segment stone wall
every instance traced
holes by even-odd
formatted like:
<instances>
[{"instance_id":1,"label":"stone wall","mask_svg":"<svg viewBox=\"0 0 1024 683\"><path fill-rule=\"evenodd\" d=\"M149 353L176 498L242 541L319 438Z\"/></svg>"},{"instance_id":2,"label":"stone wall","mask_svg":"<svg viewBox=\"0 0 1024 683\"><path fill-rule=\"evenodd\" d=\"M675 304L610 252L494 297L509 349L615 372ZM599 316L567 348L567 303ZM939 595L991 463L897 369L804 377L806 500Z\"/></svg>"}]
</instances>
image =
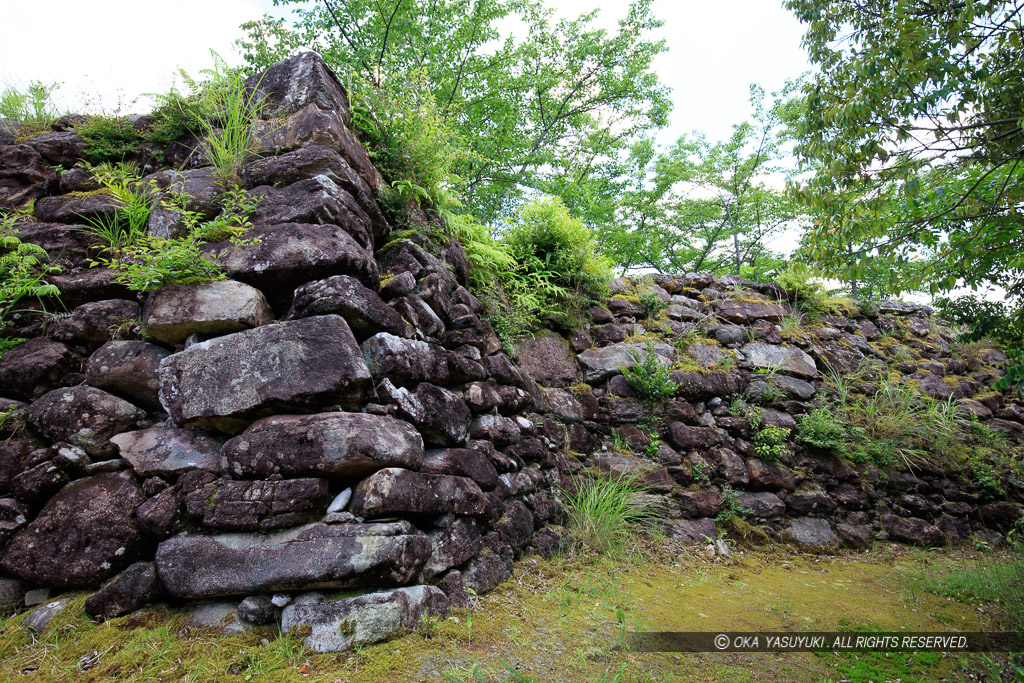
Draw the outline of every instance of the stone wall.
<instances>
[{"instance_id":1,"label":"stone wall","mask_svg":"<svg viewBox=\"0 0 1024 683\"><path fill-rule=\"evenodd\" d=\"M480 314L481 304L467 289L468 262L460 245L390 239L391 228L375 198L382 180L349 128L346 93L318 56L307 54L272 67L256 81L268 103L261 154L239 173L245 188L260 199L245 246L208 244L231 279L196 285L172 285L138 297L115 281L116 272L88 265L101 246L82 230L85 217L109 214L118 204L73 167L86 147L72 125L0 148L5 204L20 207L35 198L34 214L18 223L21 239L41 245L63 272L52 277L67 313L17 316L13 334L31 338L0 358L0 402L15 409L4 422L0 452L0 607L19 609L66 590L98 590L85 607L96 618L113 618L153 601L207 601L195 614L203 623L233 615L236 625L276 621L321 625L385 610L389 616L356 642L369 642L468 600L467 589L483 595L511 575L513 559L525 552L550 552L562 542L558 533L541 529L561 516L553 491L553 445L540 436L530 415L538 389L517 368ZM198 151L172 148L139 152L158 188L182 187L192 196L190 209L213 217L223 190ZM178 213L158 208L150 218L149 234L177 236L183 230ZM325 592L356 589L371 594L363 599L326 600ZM163 170L152 160L180 158L184 171ZM353 643L318 638L321 650Z\"/></svg>"},{"instance_id":2,"label":"stone wall","mask_svg":"<svg viewBox=\"0 0 1024 683\"><path fill-rule=\"evenodd\" d=\"M953 357L947 334L919 308L887 303L871 318L828 317L794 335L778 325L793 310L779 287L699 275L657 278L657 286L615 280L607 305L592 308L587 326L565 337L545 330L520 342L515 362L480 316L481 304L468 288L468 263L461 245L416 237L396 240L376 198L382 179L349 128L346 93L317 56L308 53L270 68L257 82L269 105L260 154L239 173L243 186L260 198L247 245L209 244L231 279L199 285L173 285L139 297L115 281L116 272L88 265L101 246L81 229L84 217L111 214L117 204L74 165L86 152L72 116L32 139L0 139L0 204L20 208L35 198L34 215L19 222L21 239L42 246L63 272L50 278L63 293L47 315L20 315L9 332L30 338L0 358L0 405L15 407L0 427L0 610L25 610L68 590L95 590L85 609L99 620L127 614L150 602L166 601L193 610L195 622L237 629L264 622L309 630L307 646L326 652L378 640L491 589L512 575L513 560L524 553L550 553L564 543L557 489L585 470L638 473L665 504L667 534L698 543L717 536L724 491L734 490L751 513L755 538L817 549L868 544L876 538L931 544L977 537L996 544L1021 513L1015 502L983 499L975 487L942 470L882 473L797 444L776 464L754 458L748 422L727 411L733 395L778 395L761 411L764 419L791 429L823 385L825 367L849 371L864 358L911 358L898 367L930 395L968 398L964 405L1019 444L1024 432L1024 406L987 390L1003 357L993 349L967 362ZM193 210L212 218L222 189L190 139L163 148L144 146L138 155L157 187L187 189ZM656 409L635 398L621 370L650 339L680 385L676 396ZM149 221L152 235L180 235L180 215L158 208ZM649 322L637 296L646 288L668 303L663 318ZM24 623L38 630L66 603L59 599L33 611ZM907 336L895 345L879 331L898 328ZM1020 483L1005 481L1010 499L1021 501ZM709 340L677 344L697 329ZM358 598L329 599L341 590L363 592ZM180 171L162 168L155 159L171 160Z\"/></svg>"},{"instance_id":3,"label":"stone wall","mask_svg":"<svg viewBox=\"0 0 1024 683\"><path fill-rule=\"evenodd\" d=\"M954 333L933 317L930 307L883 301L868 315L845 313L842 306L815 321L802 316L779 285L702 274L613 281L611 298L589 310L589 325L565 337L549 333L522 342L519 357L523 372L544 386L539 429L553 442L564 442L570 460L595 470L636 475L663 498L668 536L697 543L723 532L752 543L787 543L813 551L869 547L876 539L931 546L975 540L998 546L1021 516L1024 482L1004 469L996 483L1002 494L980 488L971 478L969 468L922 456L910 468L900 459L882 470L871 462L859 464L798 440L798 420L821 404L819 393L830 386L832 372L845 376L854 393L873 394L884 380L911 385L929 400L955 400L959 413L1001 436L1008 460L1018 463L1024 438L1024 405L1016 395L991 390L1007 355L994 348L975 348L969 358L956 356ZM641 401L621 372L650 344L679 388L672 399L659 404ZM774 462L758 458L752 443L755 429L766 424L789 430L784 453ZM655 295L665 309L651 320L641 297ZM970 434L963 434L968 452L973 448ZM730 507L741 515L721 514Z\"/></svg>"}]
</instances>

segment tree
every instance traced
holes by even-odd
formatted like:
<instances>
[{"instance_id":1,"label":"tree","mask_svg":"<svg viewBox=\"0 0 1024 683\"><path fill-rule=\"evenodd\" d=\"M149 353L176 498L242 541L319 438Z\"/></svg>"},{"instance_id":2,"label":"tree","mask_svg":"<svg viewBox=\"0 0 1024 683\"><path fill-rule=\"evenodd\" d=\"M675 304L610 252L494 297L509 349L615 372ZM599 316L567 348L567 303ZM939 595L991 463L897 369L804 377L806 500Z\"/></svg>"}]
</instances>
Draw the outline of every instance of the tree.
<instances>
[{"instance_id":1,"label":"tree","mask_svg":"<svg viewBox=\"0 0 1024 683\"><path fill-rule=\"evenodd\" d=\"M916 270L916 284L941 292L963 283L974 286L995 283L1019 292L1024 274L1024 233L1020 211L1024 195L1024 95L1021 11L1024 2L980 0L786 0L785 4L808 27L803 41L819 70L806 86L806 113L797 127L797 154L815 174L795 192L816 213L817 221L806 241L817 261L849 280L888 270L896 279Z\"/></svg>"},{"instance_id":2,"label":"tree","mask_svg":"<svg viewBox=\"0 0 1024 683\"><path fill-rule=\"evenodd\" d=\"M794 85L775 95L772 106L765 105L765 92L758 86L750 87L754 118L736 125L728 140L712 143L700 134L682 136L673 146L659 153L651 140L642 140L632 146L627 160L615 171L591 180L589 187L602 187L606 196L614 197L614 210L587 211L586 206L577 209L581 214L605 216L600 236L606 252L623 268L645 267L674 272L697 271L733 272L758 277L778 260L765 245L769 238L801 218L800 207L781 189L786 170L781 164L786 140L785 125L796 105L789 96ZM605 179L614 173L620 173L618 183Z\"/></svg>"},{"instance_id":3,"label":"tree","mask_svg":"<svg viewBox=\"0 0 1024 683\"><path fill-rule=\"evenodd\" d=\"M451 124L470 153L461 155L454 172L464 180L464 204L485 222L497 223L530 189L544 191L550 179L577 158L608 158L632 135L666 123L670 100L651 69L652 59L665 49L664 42L645 37L661 24L650 13L651 0L635 0L613 34L595 27L596 9L571 20L556 20L539 0L275 0L275 5L296 5L293 22L268 18L244 25L249 35L239 43L252 69L260 69L299 49L314 49L358 91L361 87L384 88L409 82L428 83L440 115ZM514 32L498 27L517 26Z\"/></svg>"}]
</instances>

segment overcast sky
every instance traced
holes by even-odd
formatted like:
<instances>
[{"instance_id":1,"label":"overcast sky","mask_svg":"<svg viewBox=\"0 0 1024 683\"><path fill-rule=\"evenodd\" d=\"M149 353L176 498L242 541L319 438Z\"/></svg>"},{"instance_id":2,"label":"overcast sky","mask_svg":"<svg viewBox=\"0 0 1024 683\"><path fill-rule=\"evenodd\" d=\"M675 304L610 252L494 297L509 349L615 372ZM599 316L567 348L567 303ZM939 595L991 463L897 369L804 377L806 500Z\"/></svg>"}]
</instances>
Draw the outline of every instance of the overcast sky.
<instances>
[{"instance_id":1,"label":"overcast sky","mask_svg":"<svg viewBox=\"0 0 1024 683\"><path fill-rule=\"evenodd\" d=\"M32 80L63 83L59 92L67 106L78 109L87 100L109 111L146 93L167 91L179 66L192 74L211 65L209 50L214 49L231 63L239 62L232 43L241 34L238 25L273 9L271 0L162 0L158 3L129 0L50 0L42 6L20 0L0 0L0 15L8 29L0 43L0 83L23 86ZM699 129L715 140L730 135L731 125L749 116L748 85L755 81L771 92L809 68L800 43L802 27L781 5L781 0L654 0L654 14L666 22L661 34L668 40L669 52L658 59L655 67L663 83L672 88L675 104L671 128L660 137L667 144L683 133ZM611 27L625 12L629 0L603 0L600 19ZM548 0L564 16L574 16L593 7L594 0ZM135 111L149 110L148 100L136 104Z\"/></svg>"}]
</instances>

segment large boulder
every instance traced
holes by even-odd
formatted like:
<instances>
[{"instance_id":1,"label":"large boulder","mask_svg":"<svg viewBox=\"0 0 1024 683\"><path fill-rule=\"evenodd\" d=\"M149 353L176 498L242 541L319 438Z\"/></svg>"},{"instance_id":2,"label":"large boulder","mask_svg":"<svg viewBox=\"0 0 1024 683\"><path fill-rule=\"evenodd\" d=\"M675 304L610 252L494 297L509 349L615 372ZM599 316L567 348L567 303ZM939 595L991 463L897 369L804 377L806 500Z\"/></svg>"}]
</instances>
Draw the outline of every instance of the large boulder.
<instances>
[{"instance_id":1,"label":"large boulder","mask_svg":"<svg viewBox=\"0 0 1024 683\"><path fill-rule=\"evenodd\" d=\"M471 413L465 402L455 394L447 390L428 383L420 383L414 393L405 388L396 387L386 378L378 387L378 392L397 405L399 416L415 425L428 445L441 447L448 446L460 446L469 441L470 431Z\"/></svg>"},{"instance_id":2,"label":"large boulder","mask_svg":"<svg viewBox=\"0 0 1024 683\"><path fill-rule=\"evenodd\" d=\"M494 465L486 455L478 450L467 448L448 448L429 451L425 454L424 462L420 470L425 473L450 475L470 478L478 484L482 490L489 491L494 489L498 484L498 473Z\"/></svg>"},{"instance_id":3,"label":"large boulder","mask_svg":"<svg viewBox=\"0 0 1024 683\"><path fill-rule=\"evenodd\" d=\"M64 344L44 337L38 337L25 342L5 352L0 358L0 391L7 397L24 400L31 400L62 385L62 381L66 374L80 371L83 361Z\"/></svg>"},{"instance_id":4,"label":"large boulder","mask_svg":"<svg viewBox=\"0 0 1024 683\"><path fill-rule=\"evenodd\" d=\"M21 144L9 146L0 146L0 208L14 209L20 208L31 200L43 197L58 188L59 175L38 152L28 145Z\"/></svg>"},{"instance_id":5,"label":"large boulder","mask_svg":"<svg viewBox=\"0 0 1024 683\"><path fill-rule=\"evenodd\" d=\"M163 590L157 574L155 562L137 562L126 569L120 574L104 583L102 587L85 601L84 608L87 614L100 621L111 619L128 614L161 597Z\"/></svg>"},{"instance_id":6,"label":"large boulder","mask_svg":"<svg viewBox=\"0 0 1024 683\"><path fill-rule=\"evenodd\" d=\"M188 493L185 498L186 510L189 516L211 529L241 531L270 530L304 524L314 512L322 513L329 501L327 481L323 479L308 478L266 481L240 481L223 478Z\"/></svg>"},{"instance_id":7,"label":"large boulder","mask_svg":"<svg viewBox=\"0 0 1024 683\"><path fill-rule=\"evenodd\" d=\"M351 511L355 514L366 517L381 517L397 515L426 516L452 513L471 516L483 514L486 506L486 498L478 485L471 479L463 477L422 473L396 468L388 468L379 471L362 481L356 489L351 502Z\"/></svg>"},{"instance_id":8,"label":"large boulder","mask_svg":"<svg viewBox=\"0 0 1024 683\"><path fill-rule=\"evenodd\" d=\"M150 409L159 409L159 364L172 353L159 346L141 341L109 341L93 353L85 363L84 370L88 384L123 397L140 406Z\"/></svg>"},{"instance_id":9,"label":"large boulder","mask_svg":"<svg viewBox=\"0 0 1024 683\"><path fill-rule=\"evenodd\" d=\"M946 544L947 538L941 529L921 519L912 517L902 517L892 514L883 514L879 520L883 529L888 535L890 539L908 544L919 545L926 547L938 547Z\"/></svg>"},{"instance_id":10,"label":"large boulder","mask_svg":"<svg viewBox=\"0 0 1024 683\"><path fill-rule=\"evenodd\" d=\"M145 498L130 471L100 475L83 480L65 489L52 498L34 520L14 536L3 555L0 565L6 572L40 585L71 589L94 587L134 561L143 549L143 540L135 519L135 510Z\"/></svg>"},{"instance_id":11,"label":"large boulder","mask_svg":"<svg viewBox=\"0 0 1024 683\"><path fill-rule=\"evenodd\" d=\"M828 521L822 518L801 517L791 521L787 530L788 537L799 547L810 550L828 550L835 549L839 544L839 540Z\"/></svg>"},{"instance_id":12,"label":"large boulder","mask_svg":"<svg viewBox=\"0 0 1024 683\"><path fill-rule=\"evenodd\" d=\"M577 383L577 372L572 353L567 343L556 334L539 334L532 337L528 337L517 344L519 352L519 367L538 384L549 387L566 387Z\"/></svg>"},{"instance_id":13,"label":"large boulder","mask_svg":"<svg viewBox=\"0 0 1024 683\"><path fill-rule=\"evenodd\" d=\"M182 197L184 201L184 208L204 220L214 219L222 209L221 197L225 194L225 187L212 166L181 171L175 170L160 171L146 178L158 187L166 188L165 196L173 193ZM188 227L179 208L167 207L159 202L150 213L147 229L150 236L180 238L188 235Z\"/></svg>"},{"instance_id":14,"label":"large boulder","mask_svg":"<svg viewBox=\"0 0 1024 683\"><path fill-rule=\"evenodd\" d=\"M92 457L99 458L115 456L118 448L109 440L117 434L145 426L146 414L134 405L102 390L87 386L78 386L51 391L34 402L28 409L28 422L50 441L65 441L81 448Z\"/></svg>"},{"instance_id":15,"label":"large boulder","mask_svg":"<svg viewBox=\"0 0 1024 683\"><path fill-rule=\"evenodd\" d=\"M245 84L254 100L260 102L263 115L268 117L285 117L313 103L321 109L339 111L347 120L349 113L347 92L337 77L316 52L304 52L273 65L263 72L249 78Z\"/></svg>"},{"instance_id":16,"label":"large boulder","mask_svg":"<svg viewBox=\"0 0 1024 683\"><path fill-rule=\"evenodd\" d=\"M49 223L84 224L97 220L110 220L116 215L123 204L108 191L103 190L93 193L89 193L82 195L66 195L43 197L37 200L35 207L35 215L41 221Z\"/></svg>"},{"instance_id":17,"label":"large boulder","mask_svg":"<svg viewBox=\"0 0 1024 683\"><path fill-rule=\"evenodd\" d=\"M402 337L411 336L411 330L398 313L384 302L377 293L366 287L356 279L347 275L340 275L300 286L295 292L291 310L286 317L292 319L321 315L338 314L345 318L357 339L363 340L381 331Z\"/></svg>"},{"instance_id":18,"label":"large boulder","mask_svg":"<svg viewBox=\"0 0 1024 683\"><path fill-rule=\"evenodd\" d=\"M320 145L310 145L291 152L256 159L244 165L240 173L249 186L269 185L280 186L288 185L305 179L323 176L342 188L355 199L370 219L375 237L383 237L391 230L374 197L374 192L346 160L336 150Z\"/></svg>"},{"instance_id":19,"label":"large boulder","mask_svg":"<svg viewBox=\"0 0 1024 683\"><path fill-rule=\"evenodd\" d=\"M402 387L414 387L423 381L438 385L447 385L449 377L447 357L443 348L438 345L421 341L401 338L391 334L382 332L363 342L361 349L367 366L375 379L381 380L386 378L396 385Z\"/></svg>"},{"instance_id":20,"label":"large boulder","mask_svg":"<svg viewBox=\"0 0 1024 683\"><path fill-rule=\"evenodd\" d=\"M255 226L292 223L311 224L332 224L343 228L359 245L368 250L373 250L373 233L370 219L356 200L350 194L328 177L323 175L305 179L284 187L258 187L253 190L253 195L260 198L260 204L250 217Z\"/></svg>"},{"instance_id":21,"label":"large boulder","mask_svg":"<svg viewBox=\"0 0 1024 683\"><path fill-rule=\"evenodd\" d=\"M119 334L119 330L130 329L136 325L140 307L135 301L120 299L112 299L83 304L75 308L69 317L58 321L51 328L51 336L62 341L81 343L92 348L96 348Z\"/></svg>"},{"instance_id":22,"label":"large boulder","mask_svg":"<svg viewBox=\"0 0 1024 683\"><path fill-rule=\"evenodd\" d=\"M318 599L314 600L304 599L286 607L282 613L282 632L307 632L302 641L307 649L320 653L338 652L383 641L415 630L427 619L438 619L448 614L449 600L439 587L420 585L337 600Z\"/></svg>"},{"instance_id":23,"label":"large boulder","mask_svg":"<svg viewBox=\"0 0 1024 683\"><path fill-rule=\"evenodd\" d=\"M181 344L192 335L219 336L263 325L272 321L274 317L266 298L259 290L240 282L228 280L189 285L168 285L149 295L142 312L142 322L147 334L157 340L173 346Z\"/></svg>"},{"instance_id":24,"label":"large boulder","mask_svg":"<svg viewBox=\"0 0 1024 683\"><path fill-rule=\"evenodd\" d=\"M322 316L255 328L194 345L165 359L160 366L161 402L177 424L217 429L228 432L239 431L253 419L284 410L298 411L334 404L350 407L361 407L372 388L372 380L352 333L341 316Z\"/></svg>"},{"instance_id":25,"label":"large boulder","mask_svg":"<svg viewBox=\"0 0 1024 683\"><path fill-rule=\"evenodd\" d=\"M120 457L129 463L136 473L144 477L154 476L173 477L198 469L216 472L220 470L220 442L215 439L197 434L191 430L164 426L157 426L147 429L119 434L110 440L118 446Z\"/></svg>"},{"instance_id":26,"label":"large boulder","mask_svg":"<svg viewBox=\"0 0 1024 683\"><path fill-rule=\"evenodd\" d=\"M719 300L712 303L715 313L720 317L732 323L746 325L760 319L775 323L780 322L786 316L786 310L782 305L765 302L751 301Z\"/></svg>"},{"instance_id":27,"label":"large boulder","mask_svg":"<svg viewBox=\"0 0 1024 683\"><path fill-rule=\"evenodd\" d=\"M413 579L430 556L431 544L428 536L416 531L407 521L383 524L314 524L268 534L235 533L216 535L179 535L162 542L155 553L159 577L169 593L177 598L197 598L233 595L249 595L261 592L365 586L393 586L405 584Z\"/></svg>"},{"instance_id":28,"label":"large boulder","mask_svg":"<svg viewBox=\"0 0 1024 683\"><path fill-rule=\"evenodd\" d=\"M266 418L253 424L240 435L227 442L222 451L228 471L239 477L265 477L275 474L292 477L300 476L355 477L365 475L386 467L421 468L424 453L422 438L410 424L390 417L358 413L330 412L304 416L285 415Z\"/></svg>"},{"instance_id":29,"label":"large boulder","mask_svg":"<svg viewBox=\"0 0 1024 683\"><path fill-rule=\"evenodd\" d=\"M677 384L677 396L690 400L704 400L717 397L728 397L743 390L747 384L745 379L740 373L707 372L686 371L670 373L670 379Z\"/></svg>"},{"instance_id":30,"label":"large boulder","mask_svg":"<svg viewBox=\"0 0 1024 683\"><path fill-rule=\"evenodd\" d=\"M741 352L747 363L756 368L769 369L784 373L812 379L817 376L818 371L813 358L800 349L794 346L779 346L761 343L749 343L742 347Z\"/></svg>"},{"instance_id":31,"label":"large boulder","mask_svg":"<svg viewBox=\"0 0 1024 683\"><path fill-rule=\"evenodd\" d=\"M309 282L343 274L351 275L371 289L379 287L379 274L372 254L359 244L341 227L328 224L322 225L290 223L258 226L250 229L246 235L247 246L236 247L229 242L214 243L203 247L216 256L220 265L228 276L256 287L266 294L274 306L283 309L290 305L294 289Z\"/></svg>"}]
</instances>

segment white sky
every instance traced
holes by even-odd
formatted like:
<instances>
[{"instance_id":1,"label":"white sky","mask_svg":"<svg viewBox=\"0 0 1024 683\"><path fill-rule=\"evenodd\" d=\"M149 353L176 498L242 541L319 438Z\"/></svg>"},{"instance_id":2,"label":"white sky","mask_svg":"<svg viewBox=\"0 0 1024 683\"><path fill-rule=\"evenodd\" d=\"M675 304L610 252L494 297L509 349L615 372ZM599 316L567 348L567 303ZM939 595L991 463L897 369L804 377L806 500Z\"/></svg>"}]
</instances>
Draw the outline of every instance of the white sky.
<instances>
[{"instance_id":1,"label":"white sky","mask_svg":"<svg viewBox=\"0 0 1024 683\"><path fill-rule=\"evenodd\" d=\"M0 15L8 29L0 42L0 84L26 85L31 80L64 83L59 93L66 106L80 110L83 101L95 103L108 112L146 93L167 91L179 66L193 74L211 65L209 50L214 49L231 63L239 61L232 42L241 35L238 25L273 9L271 0L162 0L158 3L127 0L50 0L41 6L21 0L0 0ZM800 43L803 28L781 5L781 0L654 0L654 14L666 23L660 33L669 41L669 53L660 56L655 67L663 83L672 88L675 106L670 129L662 134L661 141L668 144L684 132L702 130L713 140L729 136L732 124L749 116L748 85L759 82L769 93L809 68ZM625 12L629 0L603 0L600 20L611 28ZM546 0L565 17L593 9L594 0ZM147 111L150 102L141 100L134 110Z\"/></svg>"}]
</instances>

